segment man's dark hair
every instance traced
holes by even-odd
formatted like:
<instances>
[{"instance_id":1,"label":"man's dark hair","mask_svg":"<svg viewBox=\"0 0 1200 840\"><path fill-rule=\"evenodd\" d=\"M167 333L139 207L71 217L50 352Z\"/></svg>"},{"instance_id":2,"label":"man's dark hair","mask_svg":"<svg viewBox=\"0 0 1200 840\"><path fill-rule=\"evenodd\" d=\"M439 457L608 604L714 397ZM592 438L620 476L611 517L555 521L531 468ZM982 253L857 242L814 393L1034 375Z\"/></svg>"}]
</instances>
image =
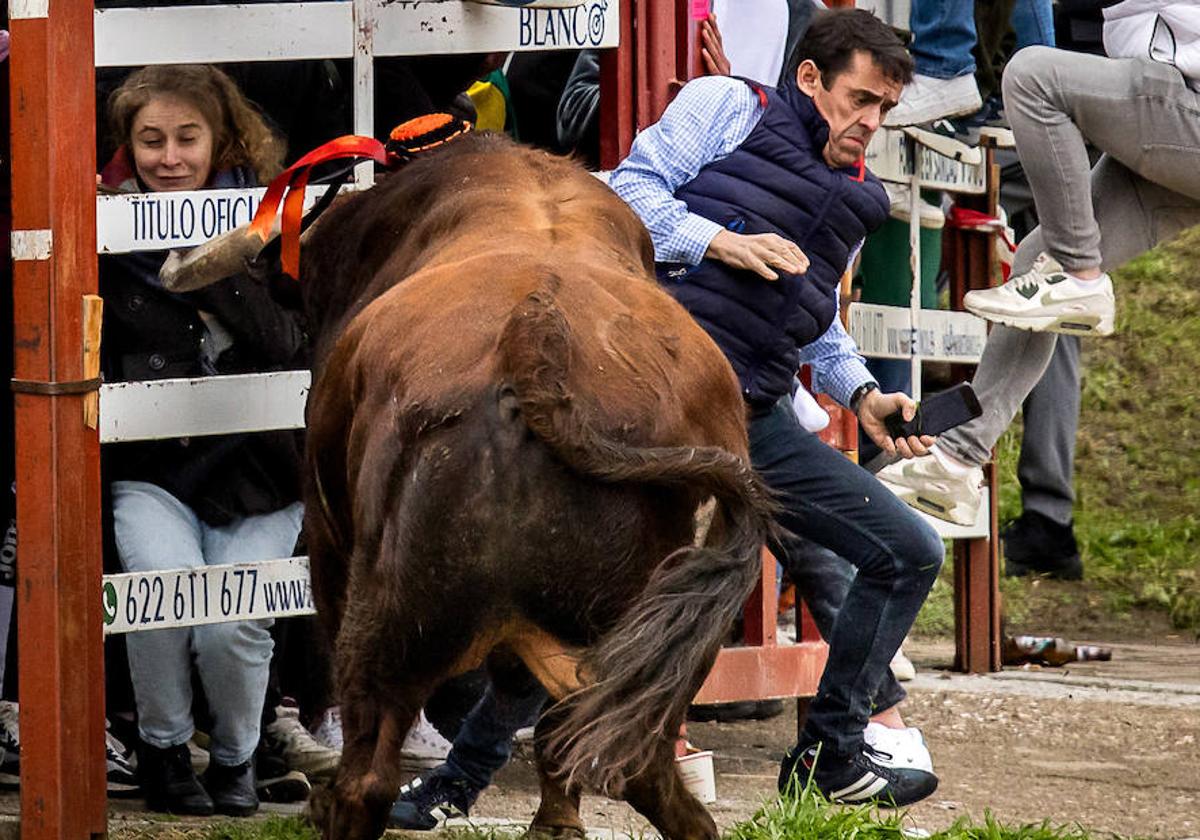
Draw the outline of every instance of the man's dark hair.
<instances>
[{"instance_id":1,"label":"man's dark hair","mask_svg":"<svg viewBox=\"0 0 1200 840\"><path fill-rule=\"evenodd\" d=\"M911 81L914 70L913 60L894 29L866 9L843 8L818 11L803 37L799 41L787 65L793 82L797 67L805 60L812 60L820 71L824 87L829 90L838 75L848 68L855 50L868 53L886 77L903 85Z\"/></svg>"}]
</instances>

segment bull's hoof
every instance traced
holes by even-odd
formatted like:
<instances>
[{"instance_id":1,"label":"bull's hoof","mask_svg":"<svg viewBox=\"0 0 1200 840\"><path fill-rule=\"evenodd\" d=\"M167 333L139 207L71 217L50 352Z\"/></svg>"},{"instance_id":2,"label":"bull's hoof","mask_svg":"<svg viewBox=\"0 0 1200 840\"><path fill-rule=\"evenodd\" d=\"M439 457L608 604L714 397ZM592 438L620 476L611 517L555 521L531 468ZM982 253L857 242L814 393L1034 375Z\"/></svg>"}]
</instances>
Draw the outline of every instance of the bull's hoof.
<instances>
[{"instance_id":1,"label":"bull's hoof","mask_svg":"<svg viewBox=\"0 0 1200 840\"><path fill-rule=\"evenodd\" d=\"M586 840L586 830L579 826L555 826L534 824L530 826L525 836L531 840Z\"/></svg>"},{"instance_id":2,"label":"bull's hoof","mask_svg":"<svg viewBox=\"0 0 1200 840\"><path fill-rule=\"evenodd\" d=\"M307 805L302 813L303 818L316 828L323 837L328 837L328 823L330 814L332 810L334 796L332 788L328 785L322 784L313 787L308 799Z\"/></svg>"}]
</instances>

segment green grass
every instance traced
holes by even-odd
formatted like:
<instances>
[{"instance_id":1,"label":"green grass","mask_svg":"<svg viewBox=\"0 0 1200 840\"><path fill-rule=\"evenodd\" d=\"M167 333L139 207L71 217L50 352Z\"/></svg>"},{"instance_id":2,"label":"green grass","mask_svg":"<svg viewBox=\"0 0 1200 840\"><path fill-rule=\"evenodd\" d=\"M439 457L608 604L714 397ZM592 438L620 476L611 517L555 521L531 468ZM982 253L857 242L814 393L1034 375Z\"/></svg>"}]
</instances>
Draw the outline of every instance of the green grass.
<instances>
[{"instance_id":1,"label":"green grass","mask_svg":"<svg viewBox=\"0 0 1200 840\"><path fill-rule=\"evenodd\" d=\"M1138 631L1144 609L1162 612L1179 631L1200 634L1200 231L1199 227L1128 264L1113 275L1118 307L1116 334L1110 338L1084 340L1081 422L1076 455L1076 532L1084 562L1088 598L1098 598L1108 630L1124 621L1131 631ZM1019 420L997 445L1001 523L1020 514L1016 467L1020 438ZM920 634L946 635L953 630L951 571L949 562L914 629ZM1021 623L1030 610L1031 581L1004 580L1002 590L1008 622ZM1048 596L1069 608L1070 588ZM1039 594L1038 610L1046 609L1044 592Z\"/></svg>"},{"instance_id":2,"label":"green grass","mask_svg":"<svg viewBox=\"0 0 1200 840\"><path fill-rule=\"evenodd\" d=\"M867 805L855 807L831 805L810 785L797 795L791 794L769 802L750 819L733 827L723 835L723 840L890 840L909 840L926 834L915 832L916 826L904 811L883 810ZM1053 826L1048 822L1015 826L1001 825L988 811L980 823L962 817L947 829L928 835L933 840L1097 840L1113 836L1092 833L1077 824Z\"/></svg>"}]
</instances>

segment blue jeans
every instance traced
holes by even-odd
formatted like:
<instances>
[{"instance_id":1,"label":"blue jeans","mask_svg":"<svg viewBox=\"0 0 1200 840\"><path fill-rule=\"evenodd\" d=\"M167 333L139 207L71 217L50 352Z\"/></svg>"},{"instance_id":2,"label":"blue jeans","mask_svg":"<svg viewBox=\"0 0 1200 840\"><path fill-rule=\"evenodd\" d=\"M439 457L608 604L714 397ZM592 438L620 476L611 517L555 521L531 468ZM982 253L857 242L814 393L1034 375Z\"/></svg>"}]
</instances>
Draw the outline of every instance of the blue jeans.
<instances>
[{"instance_id":1,"label":"blue jeans","mask_svg":"<svg viewBox=\"0 0 1200 840\"><path fill-rule=\"evenodd\" d=\"M976 65L972 52L977 40L974 12L974 0L914 0L910 12L910 27L913 38L910 47L918 74L941 79L951 79L974 72ZM1016 36L1016 49L1036 45L1053 46L1055 42L1051 0L1015 0L1011 20Z\"/></svg>"},{"instance_id":2,"label":"blue jeans","mask_svg":"<svg viewBox=\"0 0 1200 840\"><path fill-rule=\"evenodd\" d=\"M910 28L913 36L910 51L914 59L916 73L940 79L951 79L974 72L976 66L972 51L977 39L974 15L974 0L913 0L910 12Z\"/></svg>"},{"instance_id":3,"label":"blue jeans","mask_svg":"<svg viewBox=\"0 0 1200 840\"><path fill-rule=\"evenodd\" d=\"M850 563L833 552L802 537L790 536L773 549L809 610L823 639L832 638L838 616L854 579L856 570ZM908 696L888 667L871 698L871 713L875 714L896 706Z\"/></svg>"},{"instance_id":4,"label":"blue jeans","mask_svg":"<svg viewBox=\"0 0 1200 840\"><path fill-rule=\"evenodd\" d=\"M130 633L127 637L128 658L138 712L140 737L151 746L164 749L184 743L193 735L191 667L194 660L213 718L210 754L220 764L231 767L251 759L259 740L261 716L273 646L269 620L232 622ZM115 541L122 566L129 572L159 571L290 557L300 530L303 506L298 502L273 513L242 518L224 526L211 526L201 521L189 507L155 484L121 480L112 484Z\"/></svg>"},{"instance_id":5,"label":"blue jeans","mask_svg":"<svg viewBox=\"0 0 1200 840\"><path fill-rule=\"evenodd\" d=\"M464 720L445 765L446 770L466 780L479 792L487 787L494 773L506 764L511 755L513 734L520 728L536 721L548 695L541 685L531 676L523 685L500 691L490 683L482 697Z\"/></svg>"},{"instance_id":6,"label":"blue jeans","mask_svg":"<svg viewBox=\"0 0 1200 840\"><path fill-rule=\"evenodd\" d=\"M817 742L838 755L848 755L860 749L875 695L883 684L891 660L909 630L943 563L944 547L936 532L867 472L800 426L788 400L782 399L769 410L751 417L749 430L752 464L777 496L782 509L776 521L788 532L805 537L848 560L858 569L827 637L829 656L800 741L806 745Z\"/></svg>"}]
</instances>

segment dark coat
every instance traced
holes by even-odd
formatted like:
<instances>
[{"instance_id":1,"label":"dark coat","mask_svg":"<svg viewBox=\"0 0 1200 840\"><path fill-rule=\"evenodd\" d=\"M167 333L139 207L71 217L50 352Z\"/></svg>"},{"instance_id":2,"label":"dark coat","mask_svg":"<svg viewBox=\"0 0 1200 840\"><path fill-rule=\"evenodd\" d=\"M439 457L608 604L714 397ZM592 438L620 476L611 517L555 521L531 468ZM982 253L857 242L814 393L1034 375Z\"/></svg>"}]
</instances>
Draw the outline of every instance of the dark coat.
<instances>
[{"instance_id":1,"label":"dark coat","mask_svg":"<svg viewBox=\"0 0 1200 840\"><path fill-rule=\"evenodd\" d=\"M170 294L157 284L157 272L165 256L159 253L101 256L99 283L105 302L101 362L108 382L271 371L306 367L306 341L301 314L278 304L267 285L244 276L231 277L195 293ZM291 431L176 439L109 445L104 450L105 480L135 480L153 483L171 492L208 524L221 525L236 517L275 511L299 499L300 435ZM232 344L213 360L205 348L212 340L200 312L212 315L232 337Z\"/></svg>"},{"instance_id":2,"label":"dark coat","mask_svg":"<svg viewBox=\"0 0 1200 840\"><path fill-rule=\"evenodd\" d=\"M797 244L811 262L805 275L781 274L776 282L708 258L695 266L661 262L657 267L660 282L685 306L723 350L741 381L744 399L754 407L769 406L789 391L799 364L799 348L821 337L837 315L836 289L855 245L887 219L889 202L880 182L862 169L832 169L822 156L830 128L811 100L792 83L776 90L752 84L767 105L760 119L743 142L728 156L709 164L674 193L692 212L740 234L774 233Z\"/></svg>"}]
</instances>

